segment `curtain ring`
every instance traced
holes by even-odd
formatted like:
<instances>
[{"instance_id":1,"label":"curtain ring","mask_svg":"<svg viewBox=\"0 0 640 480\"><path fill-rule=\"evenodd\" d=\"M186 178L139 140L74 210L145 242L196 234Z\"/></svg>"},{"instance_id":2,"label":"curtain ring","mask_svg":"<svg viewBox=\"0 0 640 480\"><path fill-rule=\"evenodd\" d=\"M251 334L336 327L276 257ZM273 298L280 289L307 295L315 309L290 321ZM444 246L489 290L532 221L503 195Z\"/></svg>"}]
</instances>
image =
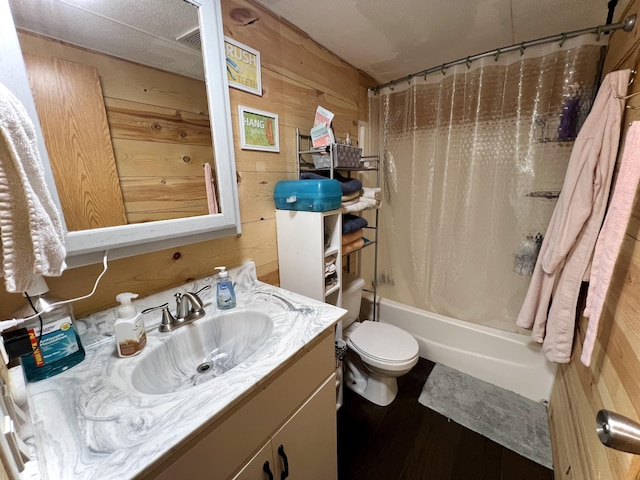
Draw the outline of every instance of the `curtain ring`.
<instances>
[{"instance_id":1,"label":"curtain ring","mask_svg":"<svg viewBox=\"0 0 640 480\"><path fill-rule=\"evenodd\" d=\"M469 69L471 65L471 62L470 57L467 57L466 60L465 64L466 64L467 69Z\"/></svg>"},{"instance_id":2,"label":"curtain ring","mask_svg":"<svg viewBox=\"0 0 640 480\"><path fill-rule=\"evenodd\" d=\"M524 43L523 41L520 45L519 49L521 57L525 52L525 48Z\"/></svg>"},{"instance_id":3,"label":"curtain ring","mask_svg":"<svg viewBox=\"0 0 640 480\"><path fill-rule=\"evenodd\" d=\"M391 83L389 86L389 90L392 91L394 91L395 85L395 83Z\"/></svg>"},{"instance_id":4,"label":"curtain ring","mask_svg":"<svg viewBox=\"0 0 640 480\"><path fill-rule=\"evenodd\" d=\"M494 61L497 62L499 58L501 52L499 47L497 50L496 48L496 52L494 56Z\"/></svg>"},{"instance_id":5,"label":"curtain ring","mask_svg":"<svg viewBox=\"0 0 640 480\"><path fill-rule=\"evenodd\" d=\"M447 71L447 67L445 65L447 64L443 64L441 68L441 71L442 75L446 75Z\"/></svg>"},{"instance_id":6,"label":"curtain ring","mask_svg":"<svg viewBox=\"0 0 640 480\"><path fill-rule=\"evenodd\" d=\"M635 77L635 76L637 72L635 69L632 69L630 72L630 79L628 85L629 86L631 86L633 84Z\"/></svg>"},{"instance_id":7,"label":"curtain ring","mask_svg":"<svg viewBox=\"0 0 640 480\"><path fill-rule=\"evenodd\" d=\"M596 40L599 41L602 33L602 26L600 25L598 25L597 30Z\"/></svg>"},{"instance_id":8,"label":"curtain ring","mask_svg":"<svg viewBox=\"0 0 640 480\"><path fill-rule=\"evenodd\" d=\"M411 84L412 77L410 74L407 78L407 81L410 86Z\"/></svg>"},{"instance_id":9,"label":"curtain ring","mask_svg":"<svg viewBox=\"0 0 640 480\"><path fill-rule=\"evenodd\" d=\"M559 46L562 47L565 42L567 38L567 33L562 33L562 38L560 43Z\"/></svg>"}]
</instances>

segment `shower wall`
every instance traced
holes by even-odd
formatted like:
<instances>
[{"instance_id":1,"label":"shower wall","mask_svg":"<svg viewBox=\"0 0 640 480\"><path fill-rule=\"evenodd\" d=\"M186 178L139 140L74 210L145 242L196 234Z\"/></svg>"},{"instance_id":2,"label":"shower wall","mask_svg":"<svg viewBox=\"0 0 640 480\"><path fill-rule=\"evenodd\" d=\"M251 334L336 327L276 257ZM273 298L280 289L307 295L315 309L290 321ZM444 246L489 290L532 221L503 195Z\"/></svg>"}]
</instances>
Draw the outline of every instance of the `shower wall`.
<instances>
[{"instance_id":1,"label":"shower wall","mask_svg":"<svg viewBox=\"0 0 640 480\"><path fill-rule=\"evenodd\" d=\"M575 135L591 106L604 49L604 40L596 41L594 34L563 43L532 47L522 54L518 52L481 59L468 66L463 65L370 95L370 131L379 139L383 160L383 203L380 216L378 284L381 296L416 307L451 317L513 332L524 333L514 322L527 289L539 247L560 191Z\"/></svg>"}]
</instances>

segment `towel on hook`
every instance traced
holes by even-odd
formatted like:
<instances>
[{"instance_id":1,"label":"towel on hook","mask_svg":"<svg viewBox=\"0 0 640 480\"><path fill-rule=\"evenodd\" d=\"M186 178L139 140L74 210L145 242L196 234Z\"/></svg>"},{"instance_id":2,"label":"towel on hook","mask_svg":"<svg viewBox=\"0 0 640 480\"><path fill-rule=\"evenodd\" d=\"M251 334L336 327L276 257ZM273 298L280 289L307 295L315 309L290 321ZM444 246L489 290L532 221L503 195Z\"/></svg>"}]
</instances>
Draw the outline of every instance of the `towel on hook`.
<instances>
[{"instance_id":1,"label":"towel on hook","mask_svg":"<svg viewBox=\"0 0 640 480\"><path fill-rule=\"evenodd\" d=\"M38 276L59 276L66 267L65 260L64 234L60 215L46 186L43 168L37 146L35 128L24 107L20 102L4 85L0 84L0 241L2 257L2 274L5 278L5 284L7 292L20 292L32 289Z\"/></svg>"},{"instance_id":2,"label":"towel on hook","mask_svg":"<svg viewBox=\"0 0 640 480\"><path fill-rule=\"evenodd\" d=\"M627 134L620 166L606 216L596 242L589 281L588 292L584 314L589 320L581 357L582 364L589 366L590 364L600 319L616 262L632 210L637 187L640 180L640 122L633 122Z\"/></svg>"}]
</instances>

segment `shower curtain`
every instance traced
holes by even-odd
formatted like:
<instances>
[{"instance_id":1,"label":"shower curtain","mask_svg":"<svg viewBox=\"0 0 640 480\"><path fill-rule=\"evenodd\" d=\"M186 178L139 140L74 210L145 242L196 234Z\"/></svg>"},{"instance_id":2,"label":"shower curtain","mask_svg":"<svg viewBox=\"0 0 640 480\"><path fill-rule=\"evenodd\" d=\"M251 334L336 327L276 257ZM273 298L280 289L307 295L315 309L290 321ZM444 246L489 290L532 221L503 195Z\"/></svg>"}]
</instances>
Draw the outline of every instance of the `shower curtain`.
<instances>
[{"instance_id":1,"label":"shower curtain","mask_svg":"<svg viewBox=\"0 0 640 480\"><path fill-rule=\"evenodd\" d=\"M381 155L383 202L379 215L378 292L381 296L444 315L513 332L525 332L514 324L527 289L539 248L560 191L575 135L589 110L596 89L607 40L585 35L560 43L547 44L485 58L369 93L369 133Z\"/></svg>"}]
</instances>

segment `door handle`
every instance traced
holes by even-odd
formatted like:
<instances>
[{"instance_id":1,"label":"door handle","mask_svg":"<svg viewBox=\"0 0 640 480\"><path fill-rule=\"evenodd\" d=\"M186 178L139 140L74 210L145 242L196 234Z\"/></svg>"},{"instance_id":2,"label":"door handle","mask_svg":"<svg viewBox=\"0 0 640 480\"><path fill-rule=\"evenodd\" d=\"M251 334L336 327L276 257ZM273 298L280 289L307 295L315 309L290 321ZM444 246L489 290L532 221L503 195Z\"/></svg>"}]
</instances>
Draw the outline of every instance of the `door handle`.
<instances>
[{"instance_id":1,"label":"door handle","mask_svg":"<svg viewBox=\"0 0 640 480\"><path fill-rule=\"evenodd\" d=\"M640 424L617 413L602 409L596 414L596 429L599 439L605 446L630 453L636 454L640 454Z\"/></svg>"}]
</instances>

